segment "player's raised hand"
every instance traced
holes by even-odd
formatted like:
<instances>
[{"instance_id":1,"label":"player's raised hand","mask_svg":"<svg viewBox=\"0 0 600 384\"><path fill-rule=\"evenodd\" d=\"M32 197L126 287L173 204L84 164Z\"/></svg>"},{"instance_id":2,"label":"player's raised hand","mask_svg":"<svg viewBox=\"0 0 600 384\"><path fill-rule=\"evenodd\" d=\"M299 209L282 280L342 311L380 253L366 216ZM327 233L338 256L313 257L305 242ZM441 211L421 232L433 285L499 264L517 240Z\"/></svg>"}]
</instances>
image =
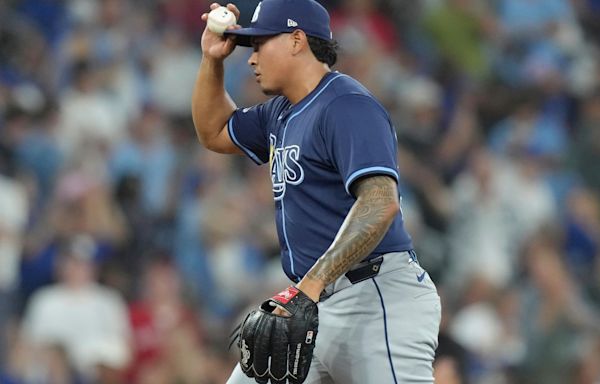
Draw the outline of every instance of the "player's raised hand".
<instances>
[{"instance_id":1,"label":"player's raised hand","mask_svg":"<svg viewBox=\"0 0 600 384\"><path fill-rule=\"evenodd\" d=\"M211 31L206 27L203 33L201 42L203 54L206 57L219 60L223 60L231 54L235 48L235 36L225 36L219 35ZM236 20L239 20L240 12L238 8L233 4L229 3L226 7L235 14ZM219 3L212 3L210 7L211 11L221 6ZM200 18L207 23L208 17L208 13L204 13ZM228 30L241 28L241 26L236 24L236 25L228 27Z\"/></svg>"}]
</instances>

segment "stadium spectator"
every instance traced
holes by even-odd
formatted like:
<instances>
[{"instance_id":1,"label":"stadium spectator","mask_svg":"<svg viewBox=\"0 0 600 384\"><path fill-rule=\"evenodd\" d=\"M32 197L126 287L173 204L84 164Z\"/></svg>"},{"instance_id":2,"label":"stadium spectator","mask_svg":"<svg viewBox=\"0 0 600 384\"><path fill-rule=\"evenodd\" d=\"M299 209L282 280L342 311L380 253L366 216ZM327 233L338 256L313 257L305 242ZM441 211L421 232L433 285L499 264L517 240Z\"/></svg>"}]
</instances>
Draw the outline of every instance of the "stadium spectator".
<instances>
[{"instance_id":1,"label":"stadium spectator","mask_svg":"<svg viewBox=\"0 0 600 384\"><path fill-rule=\"evenodd\" d=\"M125 303L119 294L111 289L96 283L96 273L93 259L96 245L91 237L81 235L70 239L60 251L57 273L59 279L57 283L37 291L31 299L26 311L23 330L25 339L32 349L32 362L31 369L35 371L38 367L36 359L42 356L35 352L39 350L50 352L49 358L56 357L58 348L64 348L68 361L84 379L96 378L103 370L123 371L128 362L130 354L130 330ZM39 372L39 379L43 379L45 372Z\"/></svg>"}]
</instances>

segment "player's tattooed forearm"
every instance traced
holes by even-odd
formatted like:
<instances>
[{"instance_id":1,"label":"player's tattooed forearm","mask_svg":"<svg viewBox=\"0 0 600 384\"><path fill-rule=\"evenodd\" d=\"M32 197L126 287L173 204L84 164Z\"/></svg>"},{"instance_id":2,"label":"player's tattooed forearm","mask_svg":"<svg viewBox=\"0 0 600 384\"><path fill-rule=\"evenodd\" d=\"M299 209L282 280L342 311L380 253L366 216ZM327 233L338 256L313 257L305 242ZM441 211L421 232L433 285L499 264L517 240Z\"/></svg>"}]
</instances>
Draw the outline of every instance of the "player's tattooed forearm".
<instances>
[{"instance_id":1,"label":"player's tattooed forearm","mask_svg":"<svg viewBox=\"0 0 600 384\"><path fill-rule=\"evenodd\" d=\"M356 182L353 191L357 199L345 220L333 243L326 253L321 257L308 273L308 277L322 281L326 285L331 283L372 252L382 239L389 228L397 212L398 206L398 195L395 181L387 176L373 176Z\"/></svg>"}]
</instances>

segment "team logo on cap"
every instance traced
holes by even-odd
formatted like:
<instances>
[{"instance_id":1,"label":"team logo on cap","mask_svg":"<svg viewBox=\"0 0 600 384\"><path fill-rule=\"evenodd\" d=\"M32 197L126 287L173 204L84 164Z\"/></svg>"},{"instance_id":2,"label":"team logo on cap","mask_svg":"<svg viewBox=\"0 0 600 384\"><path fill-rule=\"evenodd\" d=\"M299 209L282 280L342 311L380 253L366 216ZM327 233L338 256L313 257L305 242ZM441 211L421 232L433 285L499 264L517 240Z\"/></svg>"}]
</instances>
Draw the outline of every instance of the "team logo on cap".
<instances>
[{"instance_id":1,"label":"team logo on cap","mask_svg":"<svg viewBox=\"0 0 600 384\"><path fill-rule=\"evenodd\" d=\"M261 10L261 6L262 2L260 2L257 6L254 12L253 16L251 20L251 23L255 23L258 19Z\"/></svg>"}]
</instances>

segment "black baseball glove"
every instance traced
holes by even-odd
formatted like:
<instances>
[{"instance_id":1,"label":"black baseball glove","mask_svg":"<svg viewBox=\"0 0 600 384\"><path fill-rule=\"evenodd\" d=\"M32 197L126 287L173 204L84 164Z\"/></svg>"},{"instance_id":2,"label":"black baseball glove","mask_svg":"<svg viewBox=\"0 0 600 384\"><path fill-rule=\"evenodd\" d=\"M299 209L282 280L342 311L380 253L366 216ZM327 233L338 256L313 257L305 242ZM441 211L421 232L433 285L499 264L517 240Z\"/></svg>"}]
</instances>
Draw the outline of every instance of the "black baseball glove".
<instances>
[{"instance_id":1,"label":"black baseball glove","mask_svg":"<svg viewBox=\"0 0 600 384\"><path fill-rule=\"evenodd\" d=\"M270 381L273 384L300 384L304 382L309 371L316 339L318 327L318 305L296 287L290 287L266 301L256 310L252 311L242 323L239 332L240 365L243 371L247 376L255 379L257 383L266 384ZM290 313L289 317L280 316L272 313L278 305Z\"/></svg>"}]
</instances>

